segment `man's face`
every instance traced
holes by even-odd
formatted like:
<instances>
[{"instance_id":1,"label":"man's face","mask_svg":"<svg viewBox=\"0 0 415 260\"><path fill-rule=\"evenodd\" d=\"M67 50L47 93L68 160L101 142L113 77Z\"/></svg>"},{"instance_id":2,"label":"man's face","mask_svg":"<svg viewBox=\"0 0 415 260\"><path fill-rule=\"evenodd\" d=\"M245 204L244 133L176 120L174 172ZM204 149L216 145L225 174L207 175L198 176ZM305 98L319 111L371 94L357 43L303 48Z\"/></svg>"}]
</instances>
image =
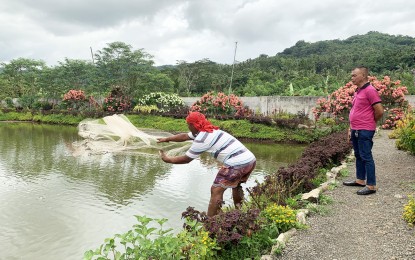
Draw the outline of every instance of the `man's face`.
<instances>
[{"instance_id":1,"label":"man's face","mask_svg":"<svg viewBox=\"0 0 415 260\"><path fill-rule=\"evenodd\" d=\"M188 128L195 136L199 131L192 125L194 124L188 123L187 122Z\"/></svg>"},{"instance_id":2,"label":"man's face","mask_svg":"<svg viewBox=\"0 0 415 260\"><path fill-rule=\"evenodd\" d=\"M363 86L366 82L366 79L362 70L360 69L354 69L351 74L352 82L353 84L358 86L359 87Z\"/></svg>"}]
</instances>

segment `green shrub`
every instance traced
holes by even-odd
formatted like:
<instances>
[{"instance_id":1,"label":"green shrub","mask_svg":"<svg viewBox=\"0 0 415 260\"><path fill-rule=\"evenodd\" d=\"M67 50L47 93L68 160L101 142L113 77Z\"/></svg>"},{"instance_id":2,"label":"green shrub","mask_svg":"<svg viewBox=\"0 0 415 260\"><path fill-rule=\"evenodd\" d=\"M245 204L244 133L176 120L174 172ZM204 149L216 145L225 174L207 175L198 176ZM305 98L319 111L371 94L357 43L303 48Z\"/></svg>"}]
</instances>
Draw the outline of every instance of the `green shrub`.
<instances>
[{"instance_id":1,"label":"green shrub","mask_svg":"<svg viewBox=\"0 0 415 260\"><path fill-rule=\"evenodd\" d=\"M137 105L133 108L133 112L136 112L148 114L150 113L159 111L159 110L156 105Z\"/></svg>"},{"instance_id":2,"label":"green shrub","mask_svg":"<svg viewBox=\"0 0 415 260\"><path fill-rule=\"evenodd\" d=\"M9 108L14 108L14 106L13 99L10 97L6 97L4 100L6 104L6 107Z\"/></svg>"},{"instance_id":3,"label":"green shrub","mask_svg":"<svg viewBox=\"0 0 415 260\"><path fill-rule=\"evenodd\" d=\"M37 101L33 103L32 108L34 109L38 109L38 110L42 109L43 110L51 110L53 108L53 104L50 103L46 101Z\"/></svg>"},{"instance_id":4,"label":"green shrub","mask_svg":"<svg viewBox=\"0 0 415 260\"><path fill-rule=\"evenodd\" d=\"M403 217L406 222L411 226L414 226L415 224L415 200L413 196L409 196L409 200L407 204L404 207Z\"/></svg>"},{"instance_id":5,"label":"green shrub","mask_svg":"<svg viewBox=\"0 0 415 260\"><path fill-rule=\"evenodd\" d=\"M208 259L214 259L218 248L214 239L210 238L207 231L205 231L201 223L187 223L190 229L180 232L177 236L172 233L172 229L163 229L163 225L168 219L154 219L143 216L135 216L139 223L133 226L135 227L123 234L118 234L114 237L105 239L105 242L97 250L90 250L84 253L84 259L89 260L98 259L102 260L117 259ZM154 224L158 225L158 227L154 227Z\"/></svg>"},{"instance_id":6,"label":"green shrub","mask_svg":"<svg viewBox=\"0 0 415 260\"><path fill-rule=\"evenodd\" d=\"M398 149L406 150L415 155L415 116L413 113L409 112L407 113L406 113L404 118L399 121L398 121L396 130L392 133L393 136L397 138L396 145Z\"/></svg>"}]
</instances>

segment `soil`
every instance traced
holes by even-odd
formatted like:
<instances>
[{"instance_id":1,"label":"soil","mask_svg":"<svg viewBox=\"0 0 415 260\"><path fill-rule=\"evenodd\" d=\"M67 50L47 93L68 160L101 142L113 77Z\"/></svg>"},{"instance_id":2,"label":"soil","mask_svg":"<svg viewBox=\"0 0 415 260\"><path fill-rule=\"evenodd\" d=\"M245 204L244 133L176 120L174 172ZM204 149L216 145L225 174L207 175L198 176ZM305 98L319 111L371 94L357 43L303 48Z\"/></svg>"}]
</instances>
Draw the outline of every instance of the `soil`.
<instances>
[{"instance_id":1,"label":"soil","mask_svg":"<svg viewBox=\"0 0 415 260\"><path fill-rule=\"evenodd\" d=\"M333 199L333 203L326 206L329 212L325 214L311 214L307 219L308 229L299 230L287 243L281 255L276 259L330 259L335 260L367 259L372 260L415 259L415 229L408 226L402 217L404 205L408 202L408 195L415 195L415 157L404 151L396 150L395 145L396 140L387 138L391 131L380 130L374 139L373 155L375 159L378 191L374 194L364 196L355 194L360 187L342 186L342 180L353 180L355 176L354 162L348 163L349 177L339 179L339 184L335 189L326 191L323 193Z\"/></svg>"}]
</instances>

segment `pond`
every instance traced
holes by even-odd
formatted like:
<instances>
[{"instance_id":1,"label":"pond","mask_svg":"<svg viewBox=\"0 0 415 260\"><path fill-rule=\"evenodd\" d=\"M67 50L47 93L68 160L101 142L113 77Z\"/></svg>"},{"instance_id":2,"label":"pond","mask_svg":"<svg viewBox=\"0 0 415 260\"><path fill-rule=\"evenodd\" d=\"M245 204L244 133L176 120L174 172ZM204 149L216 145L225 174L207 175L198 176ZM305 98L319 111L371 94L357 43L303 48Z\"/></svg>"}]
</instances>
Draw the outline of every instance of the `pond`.
<instances>
[{"instance_id":1,"label":"pond","mask_svg":"<svg viewBox=\"0 0 415 260\"><path fill-rule=\"evenodd\" d=\"M207 210L211 184L219 166L207 156L186 165L174 165L163 163L156 152L152 154L135 153L123 154L108 154L74 157L71 151L71 144L82 139L78 136L76 127L25 123L0 123L0 259L82 259L84 251L95 249L103 243L104 239L118 233L124 233L137 223L134 215L145 215L152 218L166 218L170 220L164 225L178 231L182 225L181 214L189 205L200 211ZM257 166L245 187L255 186L255 180L262 181L265 175L274 172L280 167L295 162L301 154L305 146L247 143L245 145L258 157ZM231 192L225 192L226 204L231 204Z\"/></svg>"}]
</instances>

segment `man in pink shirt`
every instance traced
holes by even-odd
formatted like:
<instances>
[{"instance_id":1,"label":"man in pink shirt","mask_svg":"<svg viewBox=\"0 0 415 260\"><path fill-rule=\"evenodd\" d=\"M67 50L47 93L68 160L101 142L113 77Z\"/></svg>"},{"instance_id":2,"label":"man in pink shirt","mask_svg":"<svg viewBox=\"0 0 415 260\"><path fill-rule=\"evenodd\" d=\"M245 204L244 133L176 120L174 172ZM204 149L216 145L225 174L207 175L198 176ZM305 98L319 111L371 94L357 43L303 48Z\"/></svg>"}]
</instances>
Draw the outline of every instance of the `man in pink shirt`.
<instances>
[{"instance_id":1,"label":"man in pink shirt","mask_svg":"<svg viewBox=\"0 0 415 260\"><path fill-rule=\"evenodd\" d=\"M373 138L376 128L376 122L382 118L384 110L381 103L381 99L377 91L370 83L368 79L368 69L365 67L358 67L353 70L351 75L353 84L357 86L357 89L353 99L352 108L349 116L350 126L348 136L352 143L356 159L356 180L343 182L344 185L349 186L356 186L365 187L357 192L358 195L368 195L376 192L376 186L375 165L372 154Z\"/></svg>"}]
</instances>

